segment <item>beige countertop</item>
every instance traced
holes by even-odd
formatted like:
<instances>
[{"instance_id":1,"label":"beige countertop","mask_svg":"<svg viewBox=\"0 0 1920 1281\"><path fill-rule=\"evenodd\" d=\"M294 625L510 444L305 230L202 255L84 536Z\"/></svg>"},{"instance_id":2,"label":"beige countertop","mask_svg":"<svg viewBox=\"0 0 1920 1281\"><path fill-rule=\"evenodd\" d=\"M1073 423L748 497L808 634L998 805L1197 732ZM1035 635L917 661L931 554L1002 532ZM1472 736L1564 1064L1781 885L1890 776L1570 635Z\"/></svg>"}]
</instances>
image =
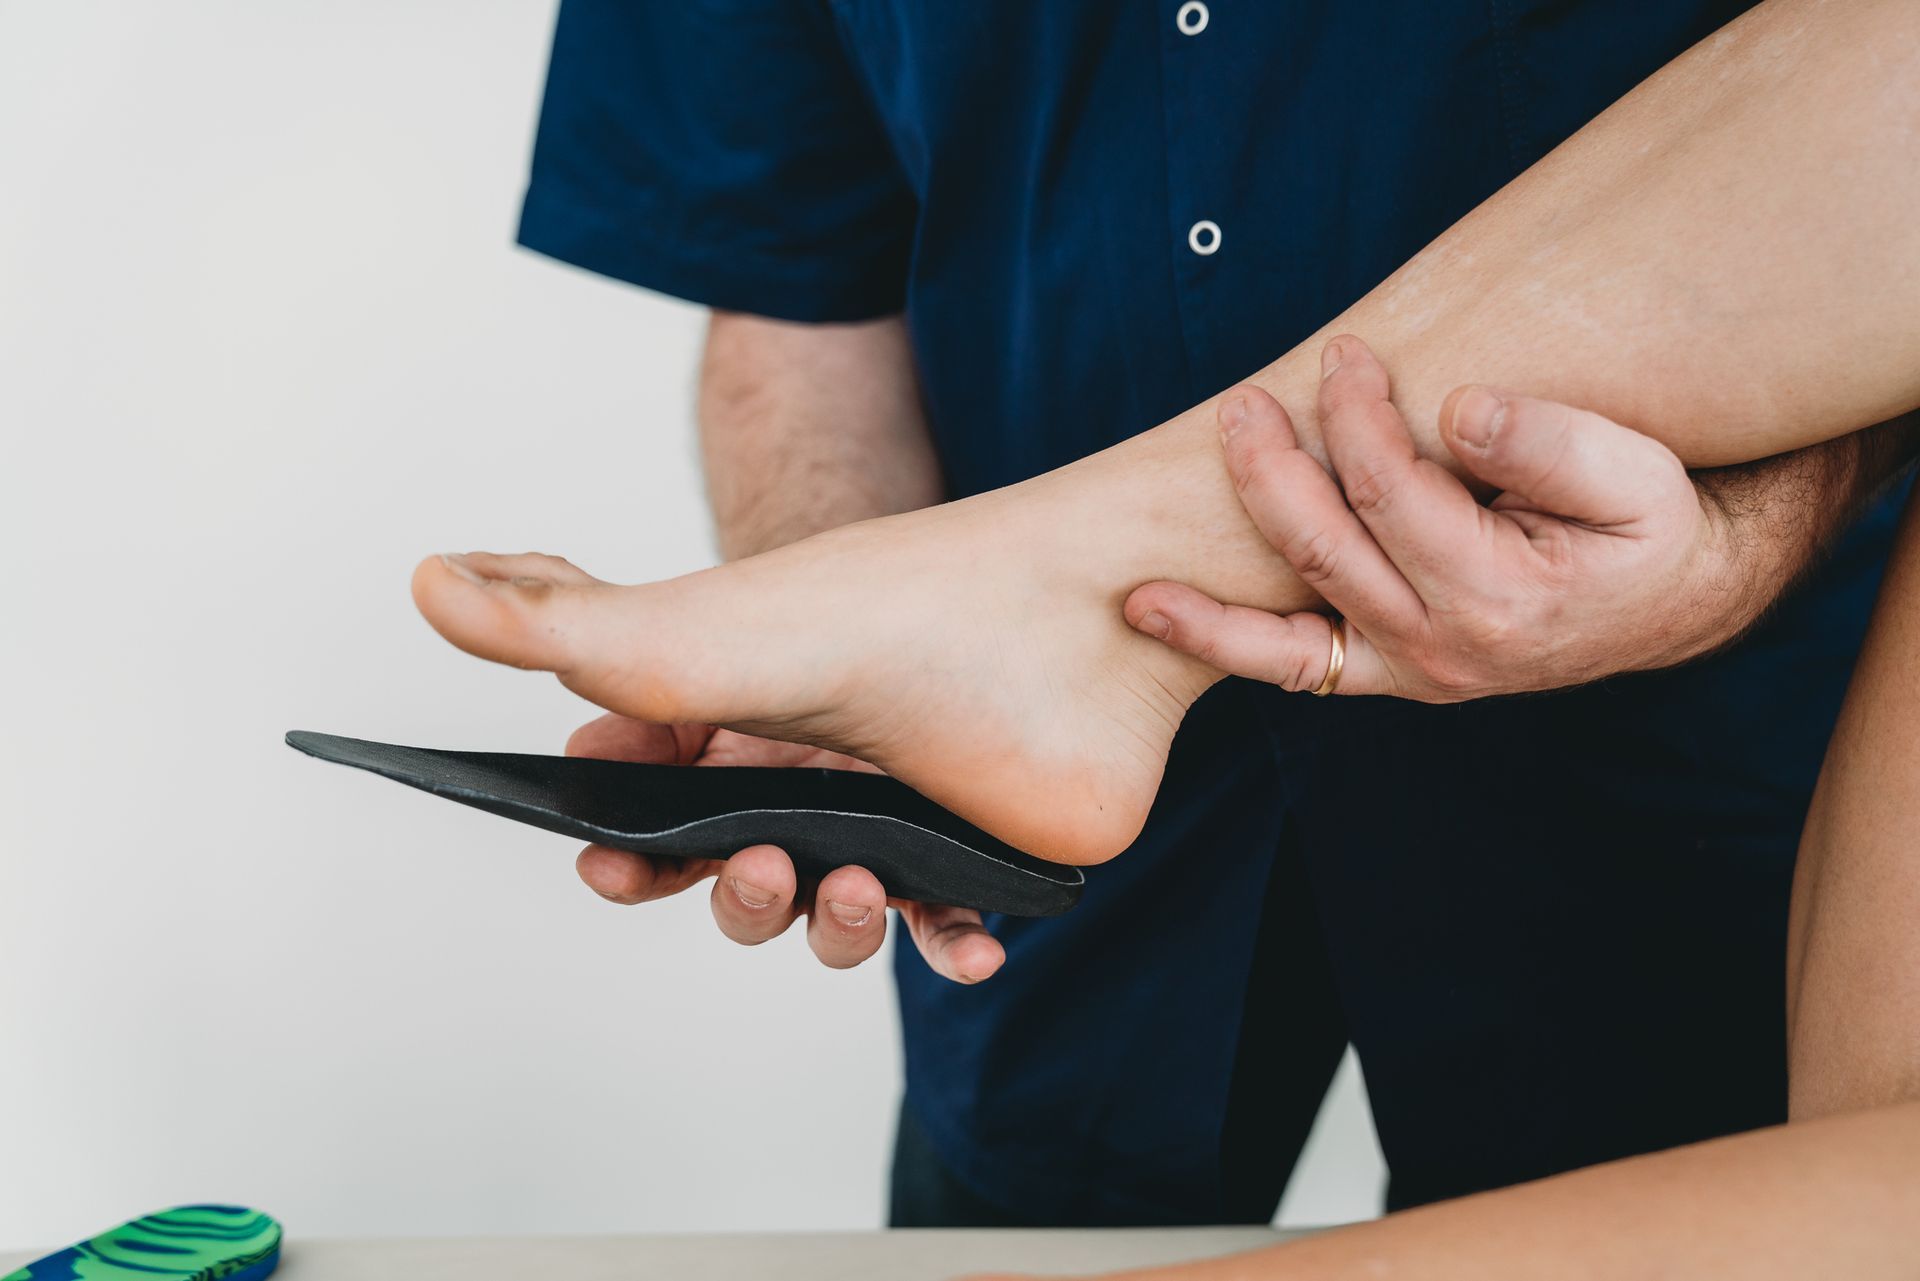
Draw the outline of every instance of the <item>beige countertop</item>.
<instances>
[{"instance_id":1,"label":"beige countertop","mask_svg":"<svg viewBox=\"0 0 1920 1281\"><path fill-rule=\"evenodd\" d=\"M530 1277L562 1281L773 1281L942 1281L960 1274L985 1271L1088 1273L1216 1256L1272 1243L1290 1234L1244 1228L1073 1230L921 1230L859 1233L680 1235L592 1237L351 1240L303 1240L290 1235L275 1281L523 1281ZM0 1276L41 1255L0 1254Z\"/></svg>"}]
</instances>

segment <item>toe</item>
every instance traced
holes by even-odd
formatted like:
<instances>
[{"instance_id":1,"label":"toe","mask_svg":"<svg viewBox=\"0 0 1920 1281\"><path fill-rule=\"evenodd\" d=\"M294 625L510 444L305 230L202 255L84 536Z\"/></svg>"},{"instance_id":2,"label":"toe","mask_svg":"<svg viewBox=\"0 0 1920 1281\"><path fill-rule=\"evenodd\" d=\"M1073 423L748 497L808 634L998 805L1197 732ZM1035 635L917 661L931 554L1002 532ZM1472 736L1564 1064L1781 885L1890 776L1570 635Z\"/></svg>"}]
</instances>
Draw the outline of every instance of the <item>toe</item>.
<instances>
[{"instance_id":1,"label":"toe","mask_svg":"<svg viewBox=\"0 0 1920 1281\"><path fill-rule=\"evenodd\" d=\"M568 619L578 612L581 597L603 587L567 562L544 556L499 557L478 553L429 557L416 568L412 583L414 600L421 613L440 634L456 646L480 657L525 668L564 672L570 664Z\"/></svg>"},{"instance_id":2,"label":"toe","mask_svg":"<svg viewBox=\"0 0 1920 1281\"><path fill-rule=\"evenodd\" d=\"M540 553L500 554L482 552L448 554L441 558L458 572L473 574L484 580L537 584L543 583L573 586L593 586L601 582L564 558Z\"/></svg>"},{"instance_id":3,"label":"toe","mask_svg":"<svg viewBox=\"0 0 1920 1281\"><path fill-rule=\"evenodd\" d=\"M473 655L512 666L555 673L568 688L608 709L643 722L670 724L738 719L726 689L701 694L688 684L691 656L705 654L698 641L712 622L707 614L674 606L671 583L629 587L599 581L560 558L536 555L499 556L470 553L429 557L416 568L411 587L418 610L445 639Z\"/></svg>"}]
</instances>

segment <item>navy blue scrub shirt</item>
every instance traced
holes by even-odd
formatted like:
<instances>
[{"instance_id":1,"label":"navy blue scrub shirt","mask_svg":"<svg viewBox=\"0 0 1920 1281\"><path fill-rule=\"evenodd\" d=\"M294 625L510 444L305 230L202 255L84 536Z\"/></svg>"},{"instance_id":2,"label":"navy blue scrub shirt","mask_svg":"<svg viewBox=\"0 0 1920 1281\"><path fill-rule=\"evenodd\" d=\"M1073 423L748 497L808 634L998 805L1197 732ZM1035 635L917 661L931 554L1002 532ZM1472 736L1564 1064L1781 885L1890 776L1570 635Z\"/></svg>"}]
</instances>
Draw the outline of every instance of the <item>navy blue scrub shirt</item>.
<instances>
[{"instance_id":1,"label":"navy blue scrub shirt","mask_svg":"<svg viewBox=\"0 0 1920 1281\"><path fill-rule=\"evenodd\" d=\"M1411 1204L1784 1119L1783 938L1794 844L1891 531L1882 509L1762 633L1715 661L1557 696L1434 709L1379 700L1312 700L1229 681L1190 716L1147 830L1132 852L1093 872L1083 906L1059 921L994 923L1010 957L998 977L969 989L933 977L910 946L896 949L908 1082L904 1119L950 1177L1016 1222L1115 1223L1259 1220L1270 1214L1340 1051L1357 1046L1391 1175L1390 1204ZM1640 80L1747 6L1706 0L1377 0L564 0L520 236L525 245L590 270L714 306L803 321L851 321L904 311L947 483L955 497L1022 480L1150 427L1275 359Z\"/></svg>"}]
</instances>

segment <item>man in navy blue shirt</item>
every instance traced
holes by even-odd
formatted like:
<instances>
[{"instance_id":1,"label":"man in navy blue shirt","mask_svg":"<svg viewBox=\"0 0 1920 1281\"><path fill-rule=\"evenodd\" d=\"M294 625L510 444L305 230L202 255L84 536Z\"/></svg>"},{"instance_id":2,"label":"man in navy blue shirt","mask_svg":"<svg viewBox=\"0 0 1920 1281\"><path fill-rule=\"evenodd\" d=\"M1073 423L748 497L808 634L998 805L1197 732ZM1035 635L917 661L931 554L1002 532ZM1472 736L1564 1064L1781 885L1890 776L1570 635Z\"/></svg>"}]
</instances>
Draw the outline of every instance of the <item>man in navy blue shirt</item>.
<instances>
[{"instance_id":1,"label":"man in navy blue shirt","mask_svg":"<svg viewBox=\"0 0 1920 1281\"><path fill-rule=\"evenodd\" d=\"M702 382L703 449L724 552L735 558L845 523L1007 485L1113 444L1227 386L1303 338L1645 76L1748 6L1740 3L1426 3L1386 6L773 0L652 4L565 0L521 240L562 260L714 307ZM1268 689L1228 682L1189 714L1145 833L1064 919L979 923L937 907L907 913L918 947L896 952L908 1060L892 1212L898 1224L1263 1222L1270 1216L1341 1052L1358 1046L1399 1207L1781 1120L1781 940L1795 840L1887 541L1884 512L1857 530L1819 577L1741 647L1692 668L1544 698L1456 707L1282 702ZM815 950L830 964L854 964L878 947L883 913L830 878L805 898L777 853L736 857L714 890L721 928L745 942L779 931L805 906ZM574 746L627 753L643 738L679 760L801 762L821 754L689 726L663 731L599 721ZM639 902L688 881L588 856L582 873L611 897ZM1513 815L1492 833L1469 781L1478 762L1512 747ZM1397 781L1391 806L1359 786L1385 773Z\"/></svg>"}]
</instances>

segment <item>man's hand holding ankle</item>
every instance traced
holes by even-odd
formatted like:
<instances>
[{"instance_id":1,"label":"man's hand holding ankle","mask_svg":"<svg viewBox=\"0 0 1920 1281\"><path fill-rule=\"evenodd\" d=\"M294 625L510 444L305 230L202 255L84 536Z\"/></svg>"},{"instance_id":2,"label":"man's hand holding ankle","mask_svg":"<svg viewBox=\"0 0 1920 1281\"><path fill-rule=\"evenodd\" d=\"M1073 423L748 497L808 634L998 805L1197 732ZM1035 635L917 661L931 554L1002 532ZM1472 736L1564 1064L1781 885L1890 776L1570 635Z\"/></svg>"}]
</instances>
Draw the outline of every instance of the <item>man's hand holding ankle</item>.
<instances>
[{"instance_id":1,"label":"man's hand holding ankle","mask_svg":"<svg viewBox=\"0 0 1920 1281\"><path fill-rule=\"evenodd\" d=\"M1157 581L1140 587L1126 601L1126 617L1137 629L1224 671L1298 690L1391 695L1430 703L1567 687L1622 672L1668 667L1722 647L1741 636L1799 576L1903 461L1909 429L1896 423L1776 458L1690 477L1672 452L1657 441L1585 410L1481 387L1462 387L1442 407L1439 435L1466 475L1500 492L1486 507L1440 464L1421 457L1390 393L1387 373L1361 340L1348 336L1328 342L1318 416L1333 475L1298 445L1287 414L1271 396L1249 385L1220 400L1223 453L1249 516L1304 581L1340 616L1343 666L1330 683L1336 623L1321 613L1274 614L1220 603L1188 586Z\"/></svg>"}]
</instances>

